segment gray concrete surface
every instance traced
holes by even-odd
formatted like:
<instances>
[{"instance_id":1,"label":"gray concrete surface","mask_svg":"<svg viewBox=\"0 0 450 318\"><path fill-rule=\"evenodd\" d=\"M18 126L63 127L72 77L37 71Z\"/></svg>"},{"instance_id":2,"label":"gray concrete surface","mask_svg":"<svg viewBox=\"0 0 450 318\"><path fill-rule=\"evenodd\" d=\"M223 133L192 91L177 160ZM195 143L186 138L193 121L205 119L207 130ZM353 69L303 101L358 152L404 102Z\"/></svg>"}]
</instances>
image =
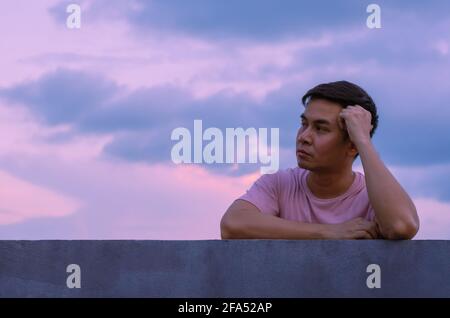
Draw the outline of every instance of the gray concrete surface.
<instances>
[{"instance_id":1,"label":"gray concrete surface","mask_svg":"<svg viewBox=\"0 0 450 318\"><path fill-rule=\"evenodd\" d=\"M226 241L212 240L208 241L0 241L0 297L204 297L406 297L450 297L450 241L383 241L379 240L341 241L308 241L248 240ZM378 264L381 269L381 288L369 289L365 282L369 275L366 271L368 264ZM69 264L78 264L81 269L81 288L68 288L66 282L68 275L66 269Z\"/></svg>"}]
</instances>

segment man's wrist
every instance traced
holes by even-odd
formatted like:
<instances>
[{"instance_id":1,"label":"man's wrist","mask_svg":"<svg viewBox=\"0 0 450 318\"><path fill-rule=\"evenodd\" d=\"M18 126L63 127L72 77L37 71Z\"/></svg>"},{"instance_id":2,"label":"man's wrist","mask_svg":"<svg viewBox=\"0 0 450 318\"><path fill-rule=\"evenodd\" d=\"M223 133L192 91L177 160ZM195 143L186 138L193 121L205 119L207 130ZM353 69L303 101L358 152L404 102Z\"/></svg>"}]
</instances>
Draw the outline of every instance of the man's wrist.
<instances>
[{"instance_id":1,"label":"man's wrist","mask_svg":"<svg viewBox=\"0 0 450 318\"><path fill-rule=\"evenodd\" d=\"M361 152L363 149L372 145L372 142L370 138L368 139L363 139L353 143L355 144L355 145L359 152Z\"/></svg>"},{"instance_id":2,"label":"man's wrist","mask_svg":"<svg viewBox=\"0 0 450 318\"><path fill-rule=\"evenodd\" d=\"M319 239L333 239L333 235L332 234L333 232L332 227L333 229L333 224L317 224L318 226L318 233Z\"/></svg>"}]
</instances>

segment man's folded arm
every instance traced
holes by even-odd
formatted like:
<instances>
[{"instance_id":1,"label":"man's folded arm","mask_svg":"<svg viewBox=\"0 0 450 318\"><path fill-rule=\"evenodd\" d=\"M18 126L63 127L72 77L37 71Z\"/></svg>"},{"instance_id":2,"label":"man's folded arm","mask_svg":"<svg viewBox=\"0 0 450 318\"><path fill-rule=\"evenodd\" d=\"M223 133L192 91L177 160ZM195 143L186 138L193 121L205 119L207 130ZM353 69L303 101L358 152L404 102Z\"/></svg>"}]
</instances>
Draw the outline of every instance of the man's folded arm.
<instances>
[{"instance_id":1,"label":"man's folded arm","mask_svg":"<svg viewBox=\"0 0 450 318\"><path fill-rule=\"evenodd\" d=\"M325 224L305 223L283 219L275 216L262 213L256 206L249 202L244 200L238 199L232 203L222 218L220 226L222 239L323 239L373 239L380 238L379 234L376 229L376 223L357 218L340 224Z\"/></svg>"},{"instance_id":2,"label":"man's folded arm","mask_svg":"<svg viewBox=\"0 0 450 318\"><path fill-rule=\"evenodd\" d=\"M232 203L224 215L221 221L221 235L223 239L315 239L325 238L322 235L322 225L318 224L308 224L287 220L271 215L261 213L257 207L247 201L238 199Z\"/></svg>"}]
</instances>

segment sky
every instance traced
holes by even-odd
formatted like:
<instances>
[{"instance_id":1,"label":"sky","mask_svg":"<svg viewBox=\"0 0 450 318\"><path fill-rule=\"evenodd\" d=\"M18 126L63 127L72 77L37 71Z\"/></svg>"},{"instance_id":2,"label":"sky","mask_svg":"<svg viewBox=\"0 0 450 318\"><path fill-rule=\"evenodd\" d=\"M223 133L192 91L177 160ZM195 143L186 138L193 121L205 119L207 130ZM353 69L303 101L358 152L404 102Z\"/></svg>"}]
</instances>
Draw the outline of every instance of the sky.
<instances>
[{"instance_id":1,"label":"sky","mask_svg":"<svg viewBox=\"0 0 450 318\"><path fill-rule=\"evenodd\" d=\"M377 103L380 123L372 140L381 158L414 200L422 224L416 239L450 239L450 83L450 1L299 1L249 0L243 1L175 0L143 1L95 0L73 1L47 0L0 0L0 214L0 239L130 239L195 240L220 238L220 218L232 202L246 191L260 175L259 164L175 164L171 158L171 131L183 126L192 131L195 118L202 120L204 128L216 127L224 131L229 127L279 128L280 146L280 170L296 166L295 137L303 107L299 100L309 88L324 82L347 80L364 87ZM73 2L81 7L81 28L68 28L66 7ZM381 28L367 28L367 8L373 2L381 8ZM353 169L364 172L358 158Z\"/></svg>"}]
</instances>

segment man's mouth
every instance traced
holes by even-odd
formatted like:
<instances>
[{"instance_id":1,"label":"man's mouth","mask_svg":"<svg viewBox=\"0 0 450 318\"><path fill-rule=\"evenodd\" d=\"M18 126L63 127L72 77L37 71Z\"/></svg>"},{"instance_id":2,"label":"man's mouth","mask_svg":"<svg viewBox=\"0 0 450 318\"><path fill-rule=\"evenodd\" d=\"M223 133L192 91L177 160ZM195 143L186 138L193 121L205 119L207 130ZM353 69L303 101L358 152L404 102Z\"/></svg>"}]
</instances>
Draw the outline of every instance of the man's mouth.
<instances>
[{"instance_id":1,"label":"man's mouth","mask_svg":"<svg viewBox=\"0 0 450 318\"><path fill-rule=\"evenodd\" d=\"M305 156L311 156L311 154L303 150L297 150L297 155L300 156L304 157Z\"/></svg>"}]
</instances>

